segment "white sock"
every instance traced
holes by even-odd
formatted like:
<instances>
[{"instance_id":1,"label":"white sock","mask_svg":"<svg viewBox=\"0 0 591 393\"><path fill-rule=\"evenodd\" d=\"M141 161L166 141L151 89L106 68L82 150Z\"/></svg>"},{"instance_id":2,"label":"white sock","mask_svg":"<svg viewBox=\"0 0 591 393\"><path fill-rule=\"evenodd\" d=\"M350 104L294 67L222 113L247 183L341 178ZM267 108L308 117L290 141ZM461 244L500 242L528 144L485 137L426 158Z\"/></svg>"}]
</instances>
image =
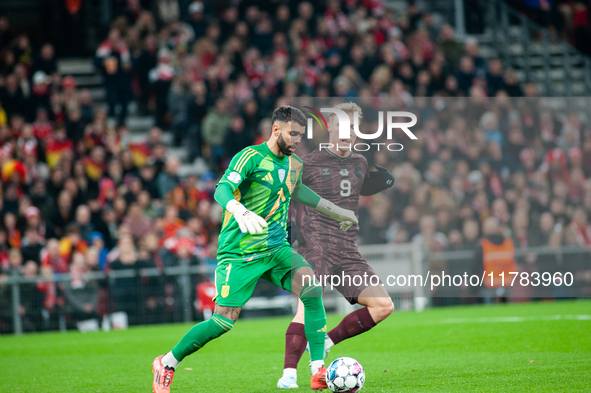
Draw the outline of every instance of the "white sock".
<instances>
[{"instance_id":1,"label":"white sock","mask_svg":"<svg viewBox=\"0 0 591 393\"><path fill-rule=\"evenodd\" d=\"M180 362L176 359L172 353L172 351L170 351L162 357L162 364L166 367L172 367L170 368L176 369Z\"/></svg>"},{"instance_id":2,"label":"white sock","mask_svg":"<svg viewBox=\"0 0 591 393\"><path fill-rule=\"evenodd\" d=\"M320 367L324 366L324 361L322 360L317 360L315 361L311 361L311 363L310 363L312 375L315 375L318 371Z\"/></svg>"},{"instance_id":3,"label":"white sock","mask_svg":"<svg viewBox=\"0 0 591 393\"><path fill-rule=\"evenodd\" d=\"M325 349L327 350L331 348L331 347L335 345L328 335L326 335L325 342Z\"/></svg>"},{"instance_id":4,"label":"white sock","mask_svg":"<svg viewBox=\"0 0 591 393\"><path fill-rule=\"evenodd\" d=\"M297 379L297 369L293 368L285 368L283 371L283 377L291 377L295 379Z\"/></svg>"}]
</instances>

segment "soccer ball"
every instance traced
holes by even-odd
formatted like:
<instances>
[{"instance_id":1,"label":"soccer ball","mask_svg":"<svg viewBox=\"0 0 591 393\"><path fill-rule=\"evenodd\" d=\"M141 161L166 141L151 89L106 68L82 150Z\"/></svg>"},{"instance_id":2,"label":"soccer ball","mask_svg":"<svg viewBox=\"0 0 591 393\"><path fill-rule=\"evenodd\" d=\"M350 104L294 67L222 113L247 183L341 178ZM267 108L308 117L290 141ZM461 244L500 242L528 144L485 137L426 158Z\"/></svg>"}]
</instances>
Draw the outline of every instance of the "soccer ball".
<instances>
[{"instance_id":1,"label":"soccer ball","mask_svg":"<svg viewBox=\"0 0 591 393\"><path fill-rule=\"evenodd\" d=\"M342 357L335 360L328 366L326 376L328 388L333 392L356 392L361 389L365 381L365 373L361 364L354 359L349 357Z\"/></svg>"}]
</instances>

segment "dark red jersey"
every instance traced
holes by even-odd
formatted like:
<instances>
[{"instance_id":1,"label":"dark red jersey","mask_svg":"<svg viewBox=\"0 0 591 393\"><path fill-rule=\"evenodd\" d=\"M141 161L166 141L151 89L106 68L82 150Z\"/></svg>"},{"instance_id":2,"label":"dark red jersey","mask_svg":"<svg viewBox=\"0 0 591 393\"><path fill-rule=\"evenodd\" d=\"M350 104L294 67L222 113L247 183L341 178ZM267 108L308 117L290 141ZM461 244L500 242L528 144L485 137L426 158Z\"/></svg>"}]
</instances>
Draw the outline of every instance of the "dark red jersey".
<instances>
[{"instance_id":1,"label":"dark red jersey","mask_svg":"<svg viewBox=\"0 0 591 393\"><path fill-rule=\"evenodd\" d=\"M368 165L366 159L361 154L353 153L345 158L338 157L327 149L315 151L302 157L303 168L302 182L320 196L342 208L351 210L357 213L361 188L368 171ZM303 255L313 255L313 261L334 259L335 253L342 256L357 252L357 240L359 233L359 226L355 225L344 232L340 230L339 223L328 216L310 207L300 206L298 209L297 224L304 238L304 244L300 246L299 252ZM332 254L330 259L326 253Z\"/></svg>"}]
</instances>

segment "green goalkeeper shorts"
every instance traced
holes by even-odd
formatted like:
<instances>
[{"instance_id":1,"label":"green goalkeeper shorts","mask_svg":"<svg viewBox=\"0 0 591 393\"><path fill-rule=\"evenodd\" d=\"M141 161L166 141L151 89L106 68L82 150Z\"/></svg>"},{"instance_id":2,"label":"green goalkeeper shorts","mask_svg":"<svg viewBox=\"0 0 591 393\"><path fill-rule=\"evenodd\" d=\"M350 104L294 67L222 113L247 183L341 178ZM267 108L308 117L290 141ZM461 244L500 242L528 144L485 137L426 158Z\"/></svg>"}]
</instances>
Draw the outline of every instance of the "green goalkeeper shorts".
<instances>
[{"instance_id":1,"label":"green goalkeeper shorts","mask_svg":"<svg viewBox=\"0 0 591 393\"><path fill-rule=\"evenodd\" d=\"M291 247L286 245L279 248L270 255L251 261L230 260L226 259L218 262L215 275L216 295L214 299L217 305L228 307L242 307L250 299L259 278L263 278L283 289L291 292L292 286L292 272L302 267L311 267L302 256L293 251Z\"/></svg>"}]
</instances>

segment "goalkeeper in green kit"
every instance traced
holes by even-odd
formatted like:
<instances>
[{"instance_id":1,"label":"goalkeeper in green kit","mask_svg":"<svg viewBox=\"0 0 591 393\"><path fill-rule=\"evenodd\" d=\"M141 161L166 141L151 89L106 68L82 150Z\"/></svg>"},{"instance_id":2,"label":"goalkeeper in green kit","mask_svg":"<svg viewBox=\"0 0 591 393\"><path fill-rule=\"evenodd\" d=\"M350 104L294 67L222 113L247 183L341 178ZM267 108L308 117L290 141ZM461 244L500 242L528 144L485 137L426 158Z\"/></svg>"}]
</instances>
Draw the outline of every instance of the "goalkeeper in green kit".
<instances>
[{"instance_id":1,"label":"goalkeeper in green kit","mask_svg":"<svg viewBox=\"0 0 591 393\"><path fill-rule=\"evenodd\" d=\"M299 109L289 106L276 108L272 117L272 134L268 141L260 145L247 147L234 157L218 185L214 196L216 201L224 207L222 229L219 237L218 262L215 275L216 287L215 308L212 318L191 328L171 351L154 359L153 366L153 393L170 392L175 369L184 358L200 349L208 342L231 330L239 315L242 307L251 296L259 277L264 278L280 287L293 293L302 300L305 310L305 333L310 345L312 380L311 387L316 390L327 388L323 357L326 328L326 317L322 299L322 287L316 285L309 279L314 277L313 270L303 257L293 251L288 243L286 228L290 201L293 196L298 203L315 208L341 223L341 229L346 230L358 221L353 211L341 208L322 198L301 183L302 160L293 154L305 131L306 118Z\"/></svg>"}]
</instances>

